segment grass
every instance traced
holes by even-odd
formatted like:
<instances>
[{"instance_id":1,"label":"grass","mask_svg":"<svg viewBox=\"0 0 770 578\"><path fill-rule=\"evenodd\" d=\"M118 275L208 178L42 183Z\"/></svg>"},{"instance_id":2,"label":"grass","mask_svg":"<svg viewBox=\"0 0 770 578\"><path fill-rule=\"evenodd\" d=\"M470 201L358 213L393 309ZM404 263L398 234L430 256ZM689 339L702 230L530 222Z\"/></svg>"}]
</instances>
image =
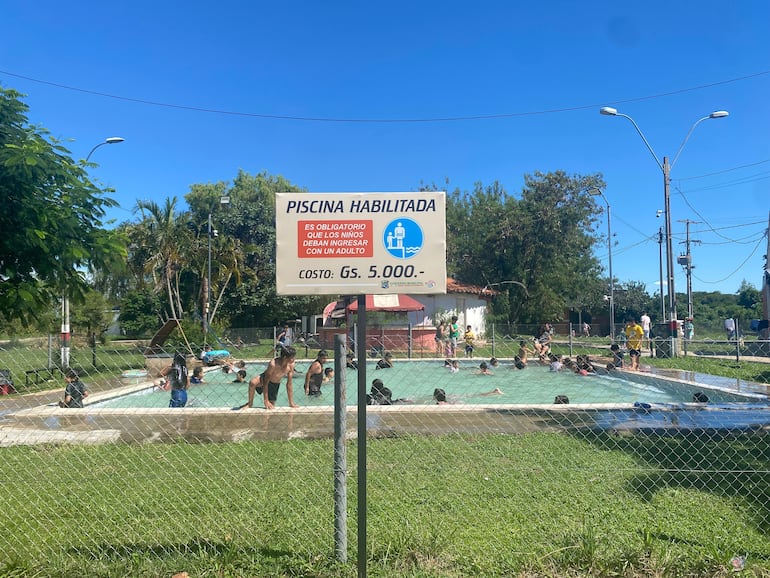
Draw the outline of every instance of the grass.
<instances>
[{"instance_id":1,"label":"grass","mask_svg":"<svg viewBox=\"0 0 770 578\"><path fill-rule=\"evenodd\" d=\"M104 345L98 345L95 349L85 346L73 346L70 361L72 367L76 368L94 389L120 385L120 374L126 370L145 368L146 362L143 352L144 348L133 342L114 341ZM51 360L49 364L49 352L47 342L38 341L36 345L25 343L6 344L0 351L0 368L11 370L18 393L33 393L61 386L64 382L57 369L60 352L55 346L50 352ZM273 350L271 344L246 346L238 350L233 350L233 356L240 359L262 359L270 357ZM29 370L46 368L52 366L52 373L41 372L38 378L33 375L25 376Z\"/></svg>"},{"instance_id":2,"label":"grass","mask_svg":"<svg viewBox=\"0 0 770 578\"><path fill-rule=\"evenodd\" d=\"M368 446L367 569L369 576L446 577L477 576L730 576L730 559L739 555L748 559L742 576L770 576L770 443L763 433L712 437L690 434L667 437L541 434L511 436L488 434L417 438L370 439ZM192 445L187 443L133 445L16 447L1 449L0 530L5 539L0 559L0 576L171 576L184 570L192 577L310 576L319 578L356 576L356 508L355 444L349 448L348 563L334 560L332 443L324 439ZM644 358L643 363L770 384L770 364L690 356L673 359ZM144 367L143 355L133 346L115 342L98 348L92 381L115 382L123 370ZM29 368L47 366L47 347L16 347L0 352L0 367L11 367L16 377ZM607 356L606 340L575 340L574 353ZM270 344L238 350L237 357L262 358L271 355ZM519 343L499 342L496 356L512 358ZM92 351L84 347L72 353L78 364L90 364ZM493 351L479 346L476 359L489 359ZM556 352L569 353L563 345L555 345Z\"/></svg>"},{"instance_id":3,"label":"grass","mask_svg":"<svg viewBox=\"0 0 770 578\"><path fill-rule=\"evenodd\" d=\"M484 576L728 576L732 556L747 556L747 576L770 576L770 480L767 475L770 453L765 435L717 439L695 435L659 438L542 433L518 436L487 435L374 439L368 441L367 571L369 576L449 577ZM190 577L312 576L317 577L356 576L356 506L355 445L349 448L348 563L334 561L331 441L294 440L274 442L37 447L3 448L0 530L5 537L0 576L170 576L186 570Z\"/></svg>"}]
</instances>

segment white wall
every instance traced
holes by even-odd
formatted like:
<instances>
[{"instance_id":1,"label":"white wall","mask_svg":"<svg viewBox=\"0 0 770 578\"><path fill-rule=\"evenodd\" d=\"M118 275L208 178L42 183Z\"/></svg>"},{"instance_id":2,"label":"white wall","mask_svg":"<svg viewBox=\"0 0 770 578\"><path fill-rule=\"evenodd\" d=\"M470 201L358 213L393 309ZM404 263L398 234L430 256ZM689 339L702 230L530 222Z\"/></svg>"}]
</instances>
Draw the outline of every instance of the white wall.
<instances>
[{"instance_id":1,"label":"white wall","mask_svg":"<svg viewBox=\"0 0 770 578\"><path fill-rule=\"evenodd\" d=\"M449 320L453 314L458 316L458 323L464 332L466 326L470 324L477 336L483 335L486 330L486 312L487 302L472 294L453 293L442 295L410 295L425 305L424 318L419 325L437 326L441 319Z\"/></svg>"}]
</instances>

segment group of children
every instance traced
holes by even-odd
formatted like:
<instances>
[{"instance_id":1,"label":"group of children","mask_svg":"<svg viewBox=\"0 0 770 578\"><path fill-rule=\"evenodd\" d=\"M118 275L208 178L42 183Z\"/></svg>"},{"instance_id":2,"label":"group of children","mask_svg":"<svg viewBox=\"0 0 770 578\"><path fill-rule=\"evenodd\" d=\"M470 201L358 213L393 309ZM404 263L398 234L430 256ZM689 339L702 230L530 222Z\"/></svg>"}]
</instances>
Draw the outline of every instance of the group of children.
<instances>
[{"instance_id":1,"label":"group of children","mask_svg":"<svg viewBox=\"0 0 770 578\"><path fill-rule=\"evenodd\" d=\"M265 409L274 409L281 381L287 379L286 387L289 406L293 408L298 407L293 400L293 379L295 372L296 349L284 343L279 343L279 355L271 360L263 372L248 381L248 398L246 403L233 409L253 408L255 395L262 395ZM524 340L520 340L518 354L514 357L512 367L519 370L526 369L530 356L537 356L541 363L548 363L552 371L570 370L583 375L596 373L594 365L586 355L578 355L575 361L550 353L552 327L546 323L540 328L538 337L533 338L532 347ZM204 370L199 366L194 368L192 374L188 376L185 356L178 352L174 357L172 364L161 372L162 379L155 384L156 388L171 391L170 407L184 407L187 403L187 391L190 385L204 384ZM436 334L437 347L448 356L443 365L453 373L460 372L460 361L454 358L460 329L457 323L458 318L454 315L449 323L442 320ZM332 381L334 374L333 369L323 367L329 356L322 349L308 369L305 377L304 390L307 396L320 396L322 384ZM64 401L60 402L61 407L83 407L83 398L89 394L73 370L66 375L67 385ZM391 391L384 386L382 380L375 380L372 385L372 392L367 395L367 403L385 405L410 402L403 399L393 400ZM246 363L242 360L234 363L217 359L224 373L235 373L234 383L247 383ZM612 344L612 361L607 366L607 370L624 367L623 353L617 344ZM468 359L473 357L475 337L472 327L468 325L465 332L465 354ZM491 368L498 367L499 361L494 357L481 362L476 373L482 375L492 375ZM386 351L376 365L375 369L393 368L393 355ZM434 400L440 404L446 402L446 396L442 389L435 389ZM352 353L347 353L346 367L357 369L357 363ZM632 321L626 331L630 336L629 341L635 343L636 329ZM630 350L632 362L631 369L638 363L638 353ZM489 394L503 393L496 389Z\"/></svg>"},{"instance_id":2,"label":"group of children","mask_svg":"<svg viewBox=\"0 0 770 578\"><path fill-rule=\"evenodd\" d=\"M435 338L437 355L452 358L456 356L458 343L461 336L461 327L458 323L458 316L452 316L449 322L441 320L436 330ZM471 325L467 325L463 335L465 352L465 357L472 358L474 350L475 342L476 337Z\"/></svg>"}]
</instances>

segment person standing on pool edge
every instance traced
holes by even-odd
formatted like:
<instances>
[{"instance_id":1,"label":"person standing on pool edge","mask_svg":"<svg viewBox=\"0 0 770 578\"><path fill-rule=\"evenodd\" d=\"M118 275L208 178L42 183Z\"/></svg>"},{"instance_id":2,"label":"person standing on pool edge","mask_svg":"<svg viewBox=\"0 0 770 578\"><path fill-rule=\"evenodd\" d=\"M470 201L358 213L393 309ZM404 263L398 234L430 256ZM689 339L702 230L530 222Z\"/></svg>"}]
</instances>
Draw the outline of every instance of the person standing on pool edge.
<instances>
[{"instance_id":1,"label":"person standing on pool edge","mask_svg":"<svg viewBox=\"0 0 770 578\"><path fill-rule=\"evenodd\" d=\"M460 337L460 329L457 316L452 316L451 321L449 325L449 336L448 357L452 358L456 357L457 344Z\"/></svg>"},{"instance_id":2,"label":"person standing on pool edge","mask_svg":"<svg viewBox=\"0 0 770 578\"><path fill-rule=\"evenodd\" d=\"M630 370L639 370L639 359L641 355L642 346L644 337L644 333L642 327L637 323L635 319L632 318L627 321L625 331L627 343L627 347L630 359Z\"/></svg>"},{"instance_id":3,"label":"person standing on pool edge","mask_svg":"<svg viewBox=\"0 0 770 578\"><path fill-rule=\"evenodd\" d=\"M171 398L169 402L169 407L185 407L188 397L187 393L190 383L188 371L186 364L186 357L181 353L177 352L174 356L172 365L163 369L160 376L169 377L171 393Z\"/></svg>"},{"instance_id":4,"label":"person standing on pool edge","mask_svg":"<svg viewBox=\"0 0 770 578\"><path fill-rule=\"evenodd\" d=\"M289 406L293 408L299 407L293 401L293 386L292 379L295 368L296 349L290 346L282 347L279 357L271 359L265 371L260 375L253 378L249 381L249 390L247 403L235 409L252 408L255 394L263 394L265 409L270 410L274 409L281 381L285 375L287 382L286 386Z\"/></svg>"}]
</instances>

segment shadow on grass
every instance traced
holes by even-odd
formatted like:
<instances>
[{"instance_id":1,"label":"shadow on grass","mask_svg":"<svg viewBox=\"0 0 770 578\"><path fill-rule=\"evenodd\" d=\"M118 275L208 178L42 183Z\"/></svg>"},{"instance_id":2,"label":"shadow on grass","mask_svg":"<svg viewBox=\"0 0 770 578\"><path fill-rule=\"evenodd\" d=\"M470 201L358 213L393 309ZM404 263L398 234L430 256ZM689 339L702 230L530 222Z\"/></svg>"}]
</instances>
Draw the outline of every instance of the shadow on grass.
<instances>
[{"instance_id":1,"label":"shadow on grass","mask_svg":"<svg viewBox=\"0 0 770 578\"><path fill-rule=\"evenodd\" d=\"M690 431L658 433L638 433L620 436L611 432L584 432L577 436L605 451L622 451L632 456L638 462L643 462L650 468L649 472L634 476L629 482L633 490L645 500L651 500L655 493L666 488L692 489L744 501L756 527L766 534L770 529L770 437L766 431L752 431L736 433L705 431Z\"/></svg>"},{"instance_id":2,"label":"shadow on grass","mask_svg":"<svg viewBox=\"0 0 770 578\"><path fill-rule=\"evenodd\" d=\"M143 557L148 555L160 560L171 556L204 556L210 558L224 558L235 555L243 559L248 559L258 557L270 560L275 560L279 558L290 558L296 555L295 551L274 549L267 547L258 548L252 547L246 547L226 541L214 541L203 539L199 539L184 543L150 543L106 544L84 547L74 547L67 549L67 553L75 557L80 557L90 559L96 558L108 561L121 562L136 556Z\"/></svg>"}]
</instances>

